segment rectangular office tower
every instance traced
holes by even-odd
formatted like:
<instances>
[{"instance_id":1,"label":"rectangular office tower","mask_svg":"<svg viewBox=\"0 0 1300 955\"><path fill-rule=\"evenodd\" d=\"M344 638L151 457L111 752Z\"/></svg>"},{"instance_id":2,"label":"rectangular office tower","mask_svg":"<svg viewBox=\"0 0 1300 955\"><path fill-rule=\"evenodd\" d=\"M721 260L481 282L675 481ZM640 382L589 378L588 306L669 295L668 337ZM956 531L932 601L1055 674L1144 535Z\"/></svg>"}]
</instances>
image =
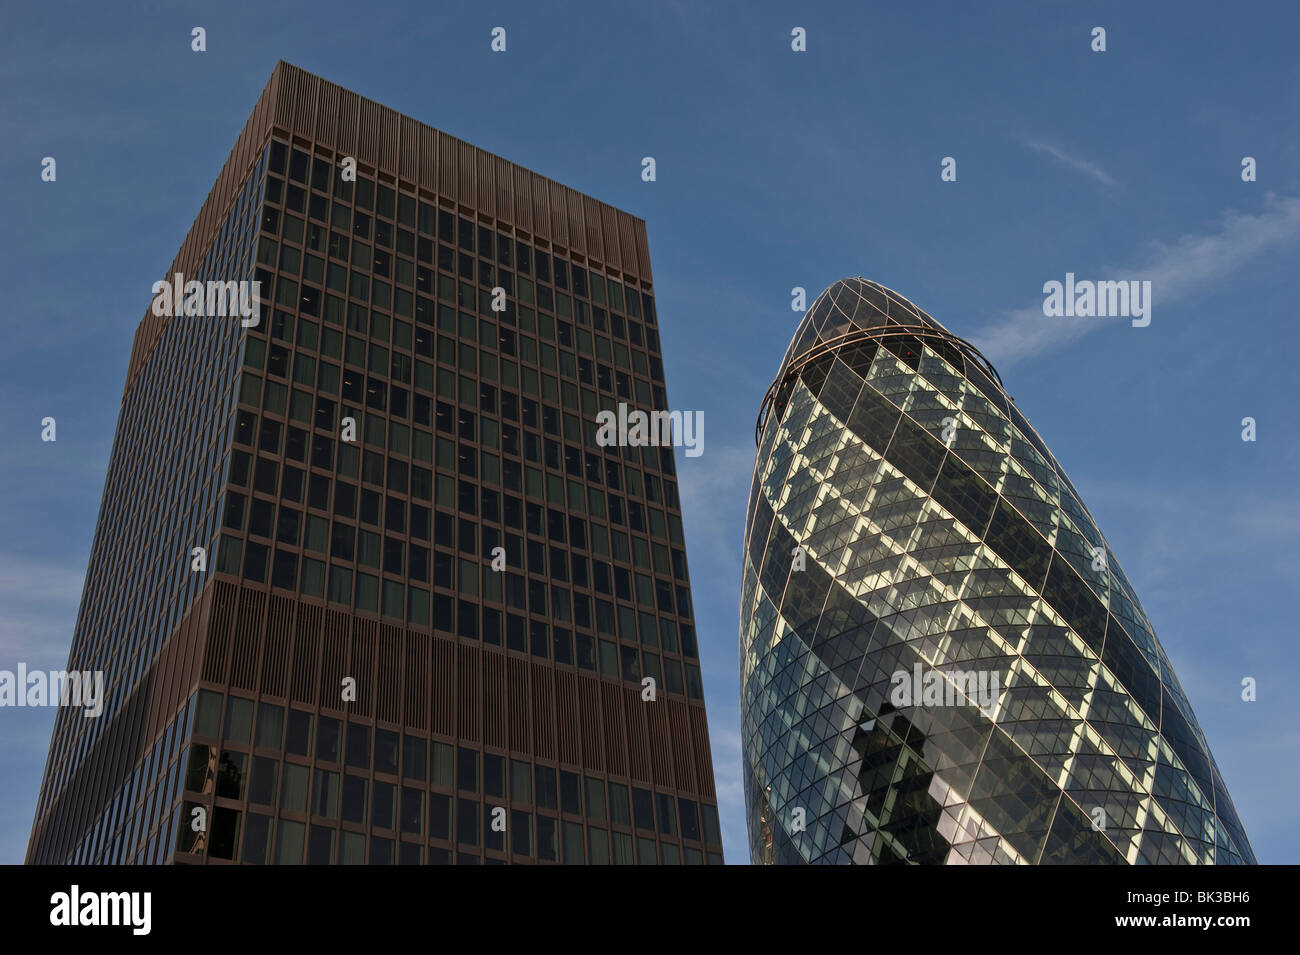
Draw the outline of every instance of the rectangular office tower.
<instances>
[{"instance_id":1,"label":"rectangular office tower","mask_svg":"<svg viewBox=\"0 0 1300 955\"><path fill-rule=\"evenodd\" d=\"M60 708L27 856L32 863L722 863L722 852L672 447L603 446L597 439L599 410L668 408L644 222L281 62L274 72L137 331L68 669L104 671L106 704L99 718Z\"/></svg>"}]
</instances>

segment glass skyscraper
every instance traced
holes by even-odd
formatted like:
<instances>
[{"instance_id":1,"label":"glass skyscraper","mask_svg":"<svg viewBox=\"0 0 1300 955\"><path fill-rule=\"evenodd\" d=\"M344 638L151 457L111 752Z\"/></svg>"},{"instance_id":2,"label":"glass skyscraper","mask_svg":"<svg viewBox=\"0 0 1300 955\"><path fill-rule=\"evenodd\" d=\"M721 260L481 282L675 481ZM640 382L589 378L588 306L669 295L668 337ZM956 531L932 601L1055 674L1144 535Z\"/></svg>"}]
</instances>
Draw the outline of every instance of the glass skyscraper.
<instances>
[{"instance_id":1,"label":"glass skyscraper","mask_svg":"<svg viewBox=\"0 0 1300 955\"><path fill-rule=\"evenodd\" d=\"M759 863L954 864L1142 863L1253 864L1254 856L1202 731L1137 596L1073 485L980 353L897 293L863 279L844 279L825 291L805 315L762 407L756 433L759 449L747 514L740 641L743 768L752 859Z\"/></svg>"},{"instance_id":2,"label":"glass skyscraper","mask_svg":"<svg viewBox=\"0 0 1300 955\"><path fill-rule=\"evenodd\" d=\"M673 448L601 446L595 417L624 403L647 411L668 409L645 222L282 62L277 67L169 270L189 282L260 282L259 319L146 313L135 340L68 668L104 671L108 701L100 719L59 711L27 856L32 863L722 863L722 855Z\"/></svg>"}]
</instances>

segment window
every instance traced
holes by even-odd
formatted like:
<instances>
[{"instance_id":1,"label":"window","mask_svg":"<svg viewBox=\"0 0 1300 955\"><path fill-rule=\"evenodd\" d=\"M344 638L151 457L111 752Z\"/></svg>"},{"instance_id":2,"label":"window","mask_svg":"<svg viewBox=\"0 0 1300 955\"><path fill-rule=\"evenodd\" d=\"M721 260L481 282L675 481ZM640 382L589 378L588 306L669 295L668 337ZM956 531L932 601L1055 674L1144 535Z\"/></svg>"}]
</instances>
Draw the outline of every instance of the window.
<instances>
[{"instance_id":1,"label":"window","mask_svg":"<svg viewBox=\"0 0 1300 955\"><path fill-rule=\"evenodd\" d=\"M221 694L206 690L199 690L197 713L194 733L215 738L220 736L220 724L222 704L222 698Z\"/></svg>"},{"instance_id":2,"label":"window","mask_svg":"<svg viewBox=\"0 0 1300 955\"><path fill-rule=\"evenodd\" d=\"M349 723L347 729L347 765L351 767L366 768L370 767L370 755L371 729L367 726L355 723Z\"/></svg>"},{"instance_id":3,"label":"window","mask_svg":"<svg viewBox=\"0 0 1300 955\"><path fill-rule=\"evenodd\" d=\"M311 809L313 815L337 820L339 805L339 773L316 769L314 774Z\"/></svg>"},{"instance_id":4,"label":"window","mask_svg":"<svg viewBox=\"0 0 1300 955\"><path fill-rule=\"evenodd\" d=\"M424 795L423 790L403 786L401 792L401 799L400 822L402 832L406 833L421 834L424 811L423 805Z\"/></svg>"},{"instance_id":5,"label":"window","mask_svg":"<svg viewBox=\"0 0 1300 955\"><path fill-rule=\"evenodd\" d=\"M328 865L333 862L334 830L318 825L311 825L307 853L307 863L313 865Z\"/></svg>"},{"instance_id":6,"label":"window","mask_svg":"<svg viewBox=\"0 0 1300 955\"><path fill-rule=\"evenodd\" d=\"M372 805L372 825L379 828L392 830L396 828L396 791L397 787L393 784L376 780L373 785L374 793Z\"/></svg>"},{"instance_id":7,"label":"window","mask_svg":"<svg viewBox=\"0 0 1300 955\"><path fill-rule=\"evenodd\" d=\"M454 785L453 776L453 765L454 751L452 745L435 741L431 743L430 761L431 765L431 784L450 788Z\"/></svg>"},{"instance_id":8,"label":"window","mask_svg":"<svg viewBox=\"0 0 1300 955\"><path fill-rule=\"evenodd\" d=\"M628 788L622 784L610 782L609 786L610 794L610 821L617 825L631 826L632 819L629 811L628 794Z\"/></svg>"},{"instance_id":9,"label":"window","mask_svg":"<svg viewBox=\"0 0 1300 955\"><path fill-rule=\"evenodd\" d=\"M277 834L276 863L282 865L301 864L302 860L305 825L300 822L295 822L281 818L277 827Z\"/></svg>"},{"instance_id":10,"label":"window","mask_svg":"<svg viewBox=\"0 0 1300 955\"><path fill-rule=\"evenodd\" d=\"M532 772L529 762L511 759L511 802L517 804L530 804L532 800Z\"/></svg>"},{"instance_id":11,"label":"window","mask_svg":"<svg viewBox=\"0 0 1300 955\"><path fill-rule=\"evenodd\" d=\"M485 795L505 799L505 759L499 755L484 753L483 758L483 767L484 783L483 790Z\"/></svg>"},{"instance_id":12,"label":"window","mask_svg":"<svg viewBox=\"0 0 1300 955\"><path fill-rule=\"evenodd\" d=\"M366 812L368 781L365 777L360 777L345 773L343 787L342 817L345 822L366 823Z\"/></svg>"},{"instance_id":13,"label":"window","mask_svg":"<svg viewBox=\"0 0 1300 955\"><path fill-rule=\"evenodd\" d=\"M317 736L316 759L330 762L338 762L339 758L340 728L340 723L337 719L320 716Z\"/></svg>"},{"instance_id":14,"label":"window","mask_svg":"<svg viewBox=\"0 0 1300 955\"><path fill-rule=\"evenodd\" d=\"M514 855L529 856L532 850L531 825L532 818L529 813L518 810L512 810L510 818L510 828L511 850Z\"/></svg>"},{"instance_id":15,"label":"window","mask_svg":"<svg viewBox=\"0 0 1300 955\"><path fill-rule=\"evenodd\" d=\"M376 772L397 775L398 769L398 758L399 734L389 730L377 729L375 733L375 753L374 768Z\"/></svg>"},{"instance_id":16,"label":"window","mask_svg":"<svg viewBox=\"0 0 1300 955\"><path fill-rule=\"evenodd\" d=\"M403 736L403 778L424 781L426 778L426 744L424 739L411 736Z\"/></svg>"},{"instance_id":17,"label":"window","mask_svg":"<svg viewBox=\"0 0 1300 955\"><path fill-rule=\"evenodd\" d=\"M578 814L582 813L579 785L579 778L577 774L565 771L560 771L560 780L561 808L565 813Z\"/></svg>"},{"instance_id":18,"label":"window","mask_svg":"<svg viewBox=\"0 0 1300 955\"><path fill-rule=\"evenodd\" d=\"M222 859L233 860L238 842L241 816L241 812L223 807L216 807L213 814L212 829L208 852L210 856Z\"/></svg>"},{"instance_id":19,"label":"window","mask_svg":"<svg viewBox=\"0 0 1300 955\"><path fill-rule=\"evenodd\" d=\"M285 745L286 751L295 755L308 756L311 740L312 714L292 708L289 712L288 729Z\"/></svg>"},{"instance_id":20,"label":"window","mask_svg":"<svg viewBox=\"0 0 1300 955\"><path fill-rule=\"evenodd\" d=\"M308 771L306 767L293 764L285 764L281 786L280 808L289 811L305 813L307 809Z\"/></svg>"},{"instance_id":21,"label":"window","mask_svg":"<svg viewBox=\"0 0 1300 955\"><path fill-rule=\"evenodd\" d=\"M478 766L478 755L477 751L458 746L457 753L457 778L458 788L463 791L478 792L477 770Z\"/></svg>"},{"instance_id":22,"label":"window","mask_svg":"<svg viewBox=\"0 0 1300 955\"><path fill-rule=\"evenodd\" d=\"M247 778L248 756L242 753L223 750L217 774L216 787L216 796L237 800L242 799Z\"/></svg>"},{"instance_id":23,"label":"window","mask_svg":"<svg viewBox=\"0 0 1300 955\"><path fill-rule=\"evenodd\" d=\"M605 787L603 780L592 777L585 777L587 816L590 821L604 822L606 818L606 810Z\"/></svg>"},{"instance_id":24,"label":"window","mask_svg":"<svg viewBox=\"0 0 1300 955\"><path fill-rule=\"evenodd\" d=\"M676 836L676 816L673 798L666 794L656 792L655 796L658 806L659 832L663 835L671 837Z\"/></svg>"},{"instance_id":25,"label":"window","mask_svg":"<svg viewBox=\"0 0 1300 955\"><path fill-rule=\"evenodd\" d=\"M185 785L185 789L198 793L205 793L210 792L210 783L214 773L214 769L211 763L212 757L212 748L204 744L195 743L190 747Z\"/></svg>"},{"instance_id":26,"label":"window","mask_svg":"<svg viewBox=\"0 0 1300 955\"><path fill-rule=\"evenodd\" d=\"M457 841L463 845L477 846L479 842L479 804L471 799L459 798L457 802Z\"/></svg>"},{"instance_id":27,"label":"window","mask_svg":"<svg viewBox=\"0 0 1300 955\"><path fill-rule=\"evenodd\" d=\"M435 839L450 840L451 797L437 793L429 793L429 837Z\"/></svg>"},{"instance_id":28,"label":"window","mask_svg":"<svg viewBox=\"0 0 1300 955\"><path fill-rule=\"evenodd\" d=\"M275 797L278 769L279 764L276 760L265 757L254 757L249 787L249 799L250 803L268 806L273 805Z\"/></svg>"}]
</instances>

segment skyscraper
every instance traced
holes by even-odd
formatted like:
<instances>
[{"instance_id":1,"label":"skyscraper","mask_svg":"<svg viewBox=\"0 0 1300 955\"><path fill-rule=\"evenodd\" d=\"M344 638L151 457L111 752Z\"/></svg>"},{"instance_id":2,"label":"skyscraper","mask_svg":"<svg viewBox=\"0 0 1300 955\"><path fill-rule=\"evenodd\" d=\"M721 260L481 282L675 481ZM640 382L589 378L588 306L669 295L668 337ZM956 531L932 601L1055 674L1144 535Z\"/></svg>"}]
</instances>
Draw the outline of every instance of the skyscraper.
<instances>
[{"instance_id":1,"label":"skyscraper","mask_svg":"<svg viewBox=\"0 0 1300 955\"><path fill-rule=\"evenodd\" d=\"M601 446L595 416L622 403L649 410L668 408L644 222L282 62L275 70L172 265L136 335L68 669L104 671L109 701L98 720L59 711L28 853L28 862L476 863L507 862L721 863L720 836L672 448ZM256 314L232 314L237 288L260 291Z\"/></svg>"},{"instance_id":2,"label":"skyscraper","mask_svg":"<svg viewBox=\"0 0 1300 955\"><path fill-rule=\"evenodd\" d=\"M747 516L741 612L742 752L752 859L764 863L1253 863L1255 858L1198 723L1136 594L1072 484L980 353L897 293L862 279L845 279L822 293L803 319L759 414L757 460Z\"/></svg>"}]
</instances>

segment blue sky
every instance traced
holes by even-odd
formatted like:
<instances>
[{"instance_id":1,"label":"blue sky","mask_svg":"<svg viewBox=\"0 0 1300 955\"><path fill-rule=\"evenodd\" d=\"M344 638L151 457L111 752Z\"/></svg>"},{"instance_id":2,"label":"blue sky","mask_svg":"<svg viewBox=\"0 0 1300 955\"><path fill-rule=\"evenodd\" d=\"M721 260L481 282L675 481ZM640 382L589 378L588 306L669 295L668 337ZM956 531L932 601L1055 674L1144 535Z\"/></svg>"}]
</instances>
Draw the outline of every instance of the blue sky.
<instances>
[{"instance_id":1,"label":"blue sky","mask_svg":"<svg viewBox=\"0 0 1300 955\"><path fill-rule=\"evenodd\" d=\"M1300 653L1294 607L1300 535L1296 264L1300 243L1300 63L1293 52L1300 14L1293 3L915 3L895 5L654 2L641 6L587 3L291 4L269 0L255 4L135 3L133 12L90 2L11 5L0 16L0 249L4 345L0 357L0 666L63 667L72 634L134 329L278 58L285 60L645 218L649 233L669 395L674 408L705 411L704 456L678 459L724 837L729 862L748 861L739 765L737 656L740 553L757 409L800 316L789 308L792 286L818 291L849 274L891 286L984 350L1082 493L1139 594L1204 728L1260 861L1300 862L1293 794L1300 786ZM0 862L21 862L47 749L52 710L0 709ZM1096 279L1152 279L1153 320L1044 318L1042 285L1069 273ZM57 418L58 442L40 442L40 418ZM492 27L507 28L508 52L489 51ZM41 157L57 158L58 182L40 181ZM190 52L190 29L206 27L207 53ZM1244 676L1259 680L1258 702L1240 702ZM957 182L940 182L942 157L957 158ZM640 181L640 159L656 157L657 182ZM1241 157L1257 159L1258 182L1241 181ZM1090 51L1092 27L1107 28L1107 52ZM789 49L794 26L807 28L807 53ZM1240 440L1244 416L1258 420L1258 441Z\"/></svg>"}]
</instances>

